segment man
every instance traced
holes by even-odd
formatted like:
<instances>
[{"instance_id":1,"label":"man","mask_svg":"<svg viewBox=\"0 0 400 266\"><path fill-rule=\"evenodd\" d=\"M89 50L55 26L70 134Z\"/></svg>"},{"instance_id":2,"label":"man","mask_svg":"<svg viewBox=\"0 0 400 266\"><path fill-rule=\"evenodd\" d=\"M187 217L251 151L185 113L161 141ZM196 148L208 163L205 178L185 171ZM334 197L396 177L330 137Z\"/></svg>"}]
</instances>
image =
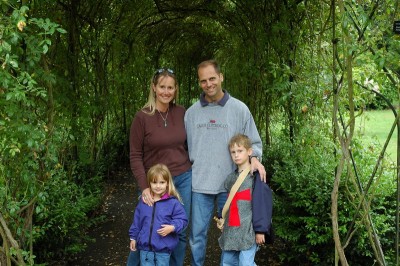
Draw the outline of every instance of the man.
<instances>
[{"instance_id":1,"label":"man","mask_svg":"<svg viewBox=\"0 0 400 266\"><path fill-rule=\"evenodd\" d=\"M207 242L207 232L216 202L218 210L220 213L227 198L227 193L223 185L226 176L236 168L231 159L228 147L229 140L235 135L239 133L247 135L252 141L253 153L251 157L252 172L256 169L260 172L261 179L265 182L266 174L264 167L260 162L262 151L262 143L253 118L247 106L242 102L229 95L228 91L222 90L223 75L220 71L218 64L215 60L208 60L199 64L197 69L200 87L204 90L199 100L188 109L185 115L185 125L190 159L192 163L192 209L190 243L192 257L191 262L192 266L204 265Z\"/></svg>"}]
</instances>

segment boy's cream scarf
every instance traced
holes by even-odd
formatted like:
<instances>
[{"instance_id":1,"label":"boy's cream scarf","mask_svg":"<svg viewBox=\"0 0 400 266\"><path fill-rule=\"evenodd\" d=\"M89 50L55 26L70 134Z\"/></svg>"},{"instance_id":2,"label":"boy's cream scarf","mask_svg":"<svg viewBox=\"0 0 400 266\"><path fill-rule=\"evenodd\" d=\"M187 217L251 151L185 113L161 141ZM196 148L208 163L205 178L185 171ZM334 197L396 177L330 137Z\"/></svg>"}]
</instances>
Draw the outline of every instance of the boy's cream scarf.
<instances>
[{"instance_id":1,"label":"boy's cream scarf","mask_svg":"<svg viewBox=\"0 0 400 266\"><path fill-rule=\"evenodd\" d=\"M221 230L223 229L224 222L226 214L228 210L232 200L236 193L239 188L250 171L250 168L245 168L240 174L238 178L232 187L230 191L229 196L223 208L222 213L222 217L220 218L214 217L214 219L217 223L217 227Z\"/></svg>"}]
</instances>

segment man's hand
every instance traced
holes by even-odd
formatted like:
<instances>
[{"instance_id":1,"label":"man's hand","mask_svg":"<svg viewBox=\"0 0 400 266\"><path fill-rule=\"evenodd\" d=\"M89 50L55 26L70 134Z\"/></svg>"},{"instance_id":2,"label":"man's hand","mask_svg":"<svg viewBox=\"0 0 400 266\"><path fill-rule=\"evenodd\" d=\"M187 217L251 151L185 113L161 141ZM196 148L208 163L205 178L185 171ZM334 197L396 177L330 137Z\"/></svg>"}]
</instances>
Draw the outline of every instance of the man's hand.
<instances>
[{"instance_id":1,"label":"man's hand","mask_svg":"<svg viewBox=\"0 0 400 266\"><path fill-rule=\"evenodd\" d=\"M258 171L260 175L261 180L265 183L266 183L266 173L265 168L256 157L252 157L251 160L251 171L252 173L257 170L259 170Z\"/></svg>"},{"instance_id":2,"label":"man's hand","mask_svg":"<svg viewBox=\"0 0 400 266\"><path fill-rule=\"evenodd\" d=\"M158 229L157 232L160 235L164 237L171 233L175 231L175 227L172 225L161 225L162 228Z\"/></svg>"}]
</instances>

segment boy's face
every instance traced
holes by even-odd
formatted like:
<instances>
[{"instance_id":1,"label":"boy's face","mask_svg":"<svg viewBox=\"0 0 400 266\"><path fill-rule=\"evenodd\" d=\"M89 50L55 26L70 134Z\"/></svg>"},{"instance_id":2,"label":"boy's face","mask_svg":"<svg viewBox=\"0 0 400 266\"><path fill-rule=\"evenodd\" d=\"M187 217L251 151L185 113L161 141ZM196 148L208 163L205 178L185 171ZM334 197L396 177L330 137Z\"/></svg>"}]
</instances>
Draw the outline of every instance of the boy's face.
<instances>
[{"instance_id":1,"label":"boy's face","mask_svg":"<svg viewBox=\"0 0 400 266\"><path fill-rule=\"evenodd\" d=\"M231 157L235 164L239 166L249 163L249 157L252 153L252 148L248 149L240 145L238 145L235 143L231 148L230 146L230 151Z\"/></svg>"}]
</instances>

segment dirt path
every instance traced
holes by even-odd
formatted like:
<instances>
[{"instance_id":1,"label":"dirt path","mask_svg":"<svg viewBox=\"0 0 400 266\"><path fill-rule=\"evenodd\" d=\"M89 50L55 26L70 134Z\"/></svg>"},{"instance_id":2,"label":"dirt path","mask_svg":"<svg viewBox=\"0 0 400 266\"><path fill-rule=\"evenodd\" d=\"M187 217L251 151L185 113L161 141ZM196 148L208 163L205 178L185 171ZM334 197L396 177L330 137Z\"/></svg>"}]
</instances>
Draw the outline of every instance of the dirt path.
<instances>
[{"instance_id":1,"label":"dirt path","mask_svg":"<svg viewBox=\"0 0 400 266\"><path fill-rule=\"evenodd\" d=\"M125 265L129 250L128 230L132 220L134 209L137 203L137 196L136 185L130 171L128 166L115 174L114 177L107 182L107 191L102 209L102 214L106 216L105 221L89 232L90 237L96 240L92 243L88 243L86 251L71 259L68 264L76 266ZM210 266L219 265L220 255L220 250L217 240L220 234L218 229L212 224L209 236L207 249L205 266ZM262 247L257 253L256 263L260 266L265 265L279 265L267 260L267 254L269 247ZM184 266L190 265L190 252L188 248Z\"/></svg>"}]
</instances>

